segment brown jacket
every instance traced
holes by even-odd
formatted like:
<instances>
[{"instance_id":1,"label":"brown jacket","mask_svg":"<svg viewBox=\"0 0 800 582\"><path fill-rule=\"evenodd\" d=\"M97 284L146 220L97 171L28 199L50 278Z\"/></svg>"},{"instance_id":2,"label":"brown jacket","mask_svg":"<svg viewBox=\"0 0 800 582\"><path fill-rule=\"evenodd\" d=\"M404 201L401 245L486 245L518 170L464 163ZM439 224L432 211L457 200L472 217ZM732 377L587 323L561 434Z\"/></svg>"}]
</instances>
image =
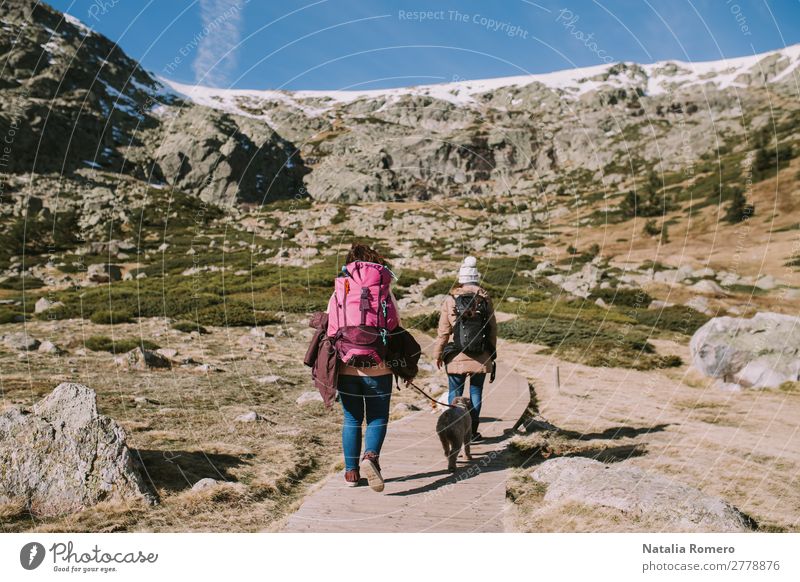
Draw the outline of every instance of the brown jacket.
<instances>
[{"instance_id":1,"label":"brown jacket","mask_svg":"<svg viewBox=\"0 0 800 582\"><path fill-rule=\"evenodd\" d=\"M454 296L466 293L477 293L486 299L490 309L490 316L488 324L488 340L490 345L496 346L497 338L497 324L490 296L485 290L476 285L467 284L454 288L446 298L441 308L437 337L434 349L434 360L439 360L452 334L456 319ZM487 351L477 356L472 356L462 353L457 354L447 365L447 372L451 374L482 373L491 373L492 367L492 354Z\"/></svg>"}]
</instances>

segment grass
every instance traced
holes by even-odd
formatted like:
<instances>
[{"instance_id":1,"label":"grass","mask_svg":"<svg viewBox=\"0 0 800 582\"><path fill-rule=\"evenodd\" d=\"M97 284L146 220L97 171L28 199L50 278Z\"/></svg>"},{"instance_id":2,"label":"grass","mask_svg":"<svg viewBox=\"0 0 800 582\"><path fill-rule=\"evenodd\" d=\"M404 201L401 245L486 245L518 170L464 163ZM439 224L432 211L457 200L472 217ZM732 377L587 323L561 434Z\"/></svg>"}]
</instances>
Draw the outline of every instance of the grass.
<instances>
[{"instance_id":1,"label":"grass","mask_svg":"<svg viewBox=\"0 0 800 582\"><path fill-rule=\"evenodd\" d=\"M17 291L38 289L44 287L44 282L37 278L29 276L22 277L14 276L15 277L10 277L0 283L0 289L16 290Z\"/></svg>"},{"instance_id":2,"label":"grass","mask_svg":"<svg viewBox=\"0 0 800 582\"><path fill-rule=\"evenodd\" d=\"M668 312L662 319L651 316L659 312L642 309L629 310L599 308L590 301L578 301L572 302L546 300L533 302L503 303L499 306L501 311L516 313L517 317L499 324L498 335L502 338L524 343L530 343L547 346L553 353L565 359L596 367L619 367L643 370L681 366L682 360L676 356L664 356L657 354L654 346L647 341L654 329L664 329L671 326L677 329L687 329L700 322L682 311L678 313ZM698 312L691 311L692 316Z\"/></svg>"},{"instance_id":3,"label":"grass","mask_svg":"<svg viewBox=\"0 0 800 582\"><path fill-rule=\"evenodd\" d=\"M431 331L437 329L440 315L440 311L434 311L405 318L403 323L406 329L413 329L425 332Z\"/></svg>"},{"instance_id":4,"label":"grass","mask_svg":"<svg viewBox=\"0 0 800 582\"><path fill-rule=\"evenodd\" d=\"M657 310L631 310L626 313L641 326L654 330L659 330L679 333L690 337L711 318L710 317L689 307L676 305Z\"/></svg>"},{"instance_id":5,"label":"grass","mask_svg":"<svg viewBox=\"0 0 800 582\"><path fill-rule=\"evenodd\" d=\"M439 295L449 293L457 283L456 279L446 278L445 279L441 279L429 284L423 289L422 294L424 297L429 298Z\"/></svg>"},{"instance_id":6,"label":"grass","mask_svg":"<svg viewBox=\"0 0 800 582\"><path fill-rule=\"evenodd\" d=\"M92 323L114 325L112 324L130 323L133 321L133 317L129 311L121 310L123 311L111 310L99 310L92 313L90 320Z\"/></svg>"},{"instance_id":7,"label":"grass","mask_svg":"<svg viewBox=\"0 0 800 582\"><path fill-rule=\"evenodd\" d=\"M608 288L604 289L598 288L593 290L590 296L591 300L601 299L608 305L624 306L640 308L647 308L654 299L642 289L620 289Z\"/></svg>"},{"instance_id":8,"label":"grass","mask_svg":"<svg viewBox=\"0 0 800 582\"><path fill-rule=\"evenodd\" d=\"M87 338L84 345L88 350L109 352L117 354L128 352L138 347L153 350L158 349L159 345L149 340L129 338L113 340L106 336L92 336Z\"/></svg>"}]
</instances>

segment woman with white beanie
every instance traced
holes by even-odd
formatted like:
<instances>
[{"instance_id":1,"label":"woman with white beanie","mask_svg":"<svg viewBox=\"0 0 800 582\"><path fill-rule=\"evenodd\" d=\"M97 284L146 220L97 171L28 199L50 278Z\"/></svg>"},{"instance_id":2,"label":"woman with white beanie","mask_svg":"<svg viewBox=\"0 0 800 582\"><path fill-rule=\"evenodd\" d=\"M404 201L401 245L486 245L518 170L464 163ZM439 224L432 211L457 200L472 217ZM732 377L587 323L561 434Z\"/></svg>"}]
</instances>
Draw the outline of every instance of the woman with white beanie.
<instances>
[{"instance_id":1,"label":"woman with white beanie","mask_svg":"<svg viewBox=\"0 0 800 582\"><path fill-rule=\"evenodd\" d=\"M447 296L441 308L437 338L434 349L434 358L439 369L443 364L448 375L448 402L452 402L454 398L462 395L468 378L470 398L472 405L472 431L473 441L482 438L478 431L483 387L487 373L493 374L496 353L497 325L491 299L487 291L479 285L481 278L475 257L469 256L463 260L458 273L458 283Z\"/></svg>"}]
</instances>

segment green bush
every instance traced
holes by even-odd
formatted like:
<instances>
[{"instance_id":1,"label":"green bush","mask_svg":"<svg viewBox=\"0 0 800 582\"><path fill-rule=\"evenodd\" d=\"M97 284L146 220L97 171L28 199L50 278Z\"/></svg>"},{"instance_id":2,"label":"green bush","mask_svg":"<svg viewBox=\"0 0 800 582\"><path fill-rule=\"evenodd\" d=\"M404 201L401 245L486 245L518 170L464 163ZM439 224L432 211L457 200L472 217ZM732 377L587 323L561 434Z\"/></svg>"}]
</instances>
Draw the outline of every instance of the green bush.
<instances>
[{"instance_id":1,"label":"green bush","mask_svg":"<svg viewBox=\"0 0 800 582\"><path fill-rule=\"evenodd\" d=\"M436 311L424 314L420 314L413 316L404 319L403 324L406 329L415 329L425 332L437 329L440 316L440 312Z\"/></svg>"},{"instance_id":2,"label":"green bush","mask_svg":"<svg viewBox=\"0 0 800 582\"><path fill-rule=\"evenodd\" d=\"M591 300L601 299L608 305L626 306L640 308L647 308L654 299L642 289L623 289L605 288L607 289L595 288L590 295Z\"/></svg>"},{"instance_id":3,"label":"green bush","mask_svg":"<svg viewBox=\"0 0 800 582\"><path fill-rule=\"evenodd\" d=\"M636 320L638 325L650 328L680 333L689 336L693 335L698 329L708 321L710 317L687 306L670 306L662 309L644 310L632 310L627 313Z\"/></svg>"},{"instance_id":4,"label":"green bush","mask_svg":"<svg viewBox=\"0 0 800 582\"><path fill-rule=\"evenodd\" d=\"M125 323L131 323L133 320L131 313L127 311L111 310L101 310L93 312L90 318L92 323L99 324L107 324L109 325Z\"/></svg>"},{"instance_id":5,"label":"green bush","mask_svg":"<svg viewBox=\"0 0 800 582\"><path fill-rule=\"evenodd\" d=\"M278 323L279 321L275 316L269 313L255 310L252 305L241 301L232 300L226 302L201 309L196 311L193 318L201 325L233 327L242 326L257 326Z\"/></svg>"},{"instance_id":6,"label":"green bush","mask_svg":"<svg viewBox=\"0 0 800 582\"><path fill-rule=\"evenodd\" d=\"M40 279L30 276L21 277L15 276L0 282L0 289L5 289L19 291L23 290L23 287L26 290L38 289L44 286L44 283Z\"/></svg>"},{"instance_id":7,"label":"green bush","mask_svg":"<svg viewBox=\"0 0 800 582\"><path fill-rule=\"evenodd\" d=\"M13 309L9 309L8 307L4 306L0 306L0 324L14 323L20 321L24 320L24 314L21 313Z\"/></svg>"},{"instance_id":8,"label":"green bush","mask_svg":"<svg viewBox=\"0 0 800 582\"><path fill-rule=\"evenodd\" d=\"M502 338L527 343L534 343L547 346L559 357L591 366L632 368L643 370L681 365L680 358L656 355L655 348L647 341L648 335L644 330L629 325L623 326L616 322L602 321L589 322L578 319L564 319L556 317L546 317L538 318L519 317L515 319L500 323L498 327L498 335Z\"/></svg>"},{"instance_id":9,"label":"green bush","mask_svg":"<svg viewBox=\"0 0 800 582\"><path fill-rule=\"evenodd\" d=\"M181 332L188 333L197 332L201 334L207 334L209 333L207 329L201 325L195 322L186 320L183 320L175 322L171 325L171 328Z\"/></svg>"},{"instance_id":10,"label":"green bush","mask_svg":"<svg viewBox=\"0 0 800 582\"><path fill-rule=\"evenodd\" d=\"M457 284L456 280L449 278L440 279L427 285L423 290L422 293L424 297L429 298L439 295L449 293L453 287Z\"/></svg>"},{"instance_id":11,"label":"green bush","mask_svg":"<svg viewBox=\"0 0 800 582\"><path fill-rule=\"evenodd\" d=\"M125 353L137 347L154 350L160 348L157 344L149 340L129 338L113 340L106 336L90 336L85 342L85 347L93 351L104 351L118 354Z\"/></svg>"}]
</instances>

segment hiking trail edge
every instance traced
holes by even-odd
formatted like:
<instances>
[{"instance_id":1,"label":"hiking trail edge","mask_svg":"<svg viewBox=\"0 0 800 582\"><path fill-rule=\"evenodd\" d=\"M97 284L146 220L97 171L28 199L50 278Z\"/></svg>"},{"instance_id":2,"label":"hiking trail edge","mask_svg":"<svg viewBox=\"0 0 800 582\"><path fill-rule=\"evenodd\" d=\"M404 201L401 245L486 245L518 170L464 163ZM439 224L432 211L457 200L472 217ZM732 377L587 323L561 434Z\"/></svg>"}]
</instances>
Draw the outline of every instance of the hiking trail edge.
<instances>
[{"instance_id":1,"label":"hiking trail edge","mask_svg":"<svg viewBox=\"0 0 800 582\"><path fill-rule=\"evenodd\" d=\"M428 408L390 423L380 460L386 488L382 493L376 493L366 486L348 487L340 471L330 476L304 500L299 509L287 519L282 531L293 532L505 532L506 485L509 469L504 457L510 436L505 434L518 420L529 403L530 397L527 380L499 363L497 377L493 384L485 383L480 430L485 439L471 445L473 460L468 462L461 452L456 473L448 473L447 464L435 427L440 411L434 413Z\"/></svg>"}]
</instances>

